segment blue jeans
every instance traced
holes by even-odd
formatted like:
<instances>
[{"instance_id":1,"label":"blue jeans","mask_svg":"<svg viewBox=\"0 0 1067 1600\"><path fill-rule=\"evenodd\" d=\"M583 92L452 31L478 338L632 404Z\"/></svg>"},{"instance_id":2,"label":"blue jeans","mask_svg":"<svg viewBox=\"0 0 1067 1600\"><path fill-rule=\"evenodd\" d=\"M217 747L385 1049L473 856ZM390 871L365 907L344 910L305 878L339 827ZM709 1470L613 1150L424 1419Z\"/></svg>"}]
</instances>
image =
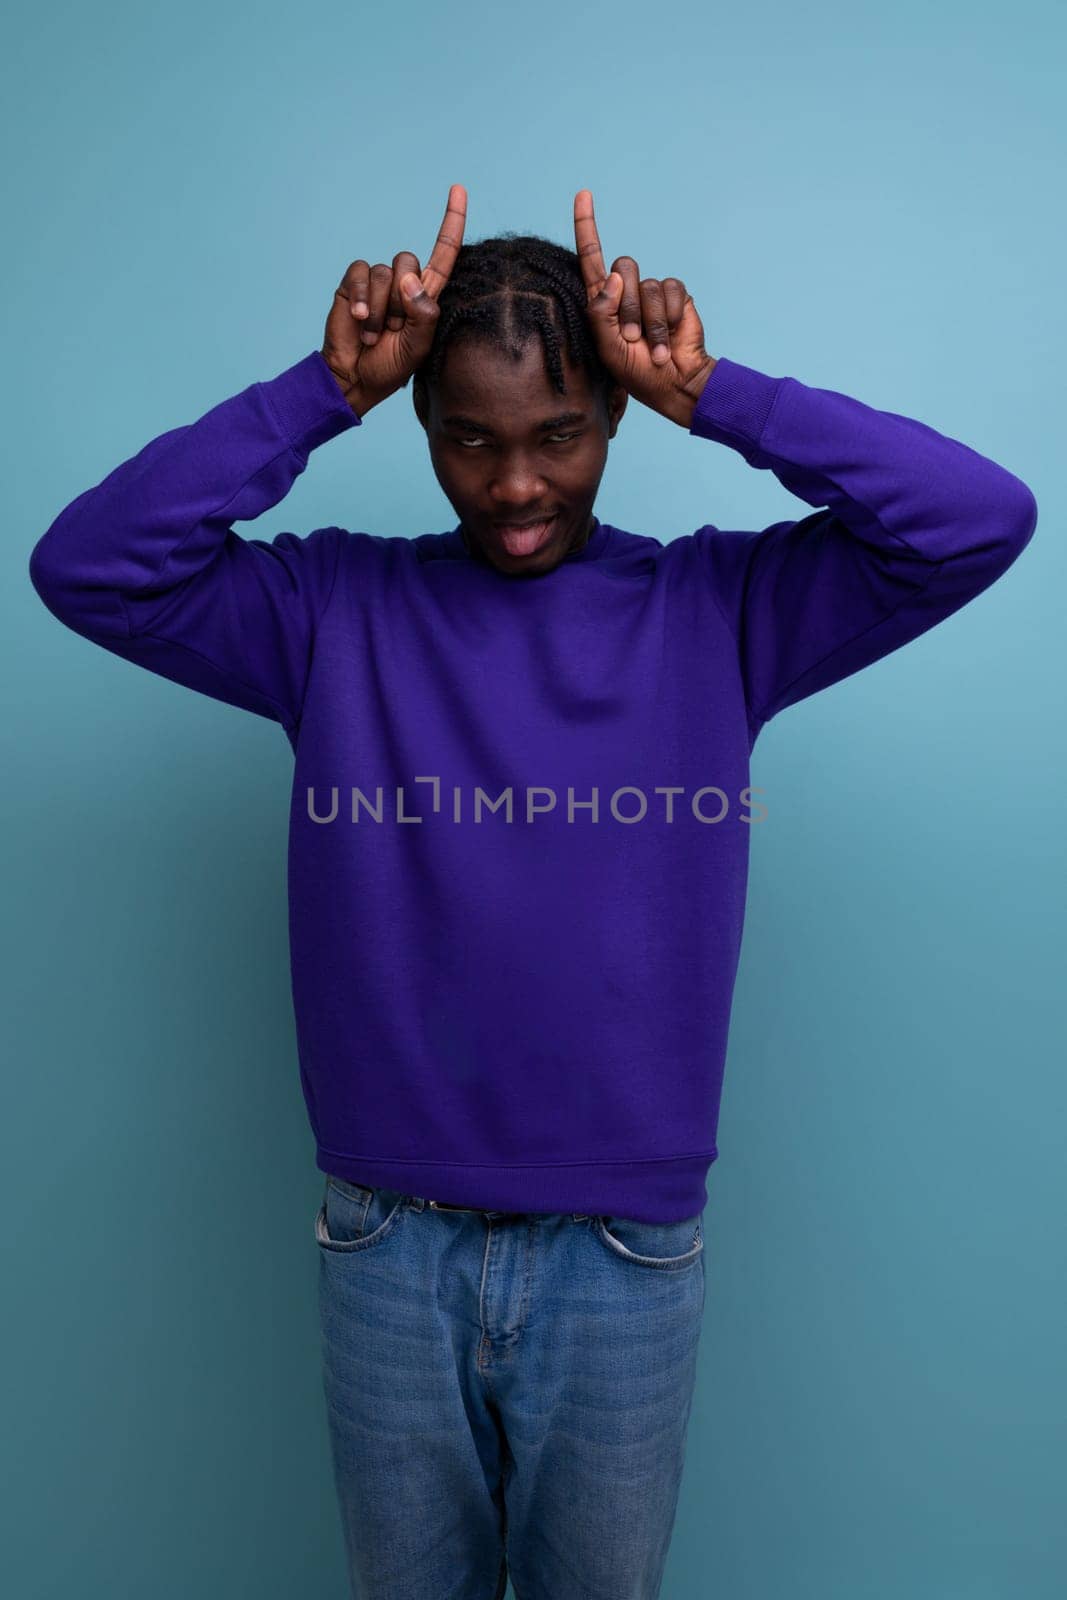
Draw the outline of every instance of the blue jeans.
<instances>
[{"instance_id":1,"label":"blue jeans","mask_svg":"<svg viewBox=\"0 0 1067 1600\"><path fill-rule=\"evenodd\" d=\"M565 1213L512 1213L437 1207L424 1198L356 1184L329 1174L314 1229L319 1251L323 1380L334 1475L354 1600L503 1600L509 1576L517 1600L652 1600L658 1596L677 1507L704 1302L703 1214L670 1225Z\"/></svg>"}]
</instances>

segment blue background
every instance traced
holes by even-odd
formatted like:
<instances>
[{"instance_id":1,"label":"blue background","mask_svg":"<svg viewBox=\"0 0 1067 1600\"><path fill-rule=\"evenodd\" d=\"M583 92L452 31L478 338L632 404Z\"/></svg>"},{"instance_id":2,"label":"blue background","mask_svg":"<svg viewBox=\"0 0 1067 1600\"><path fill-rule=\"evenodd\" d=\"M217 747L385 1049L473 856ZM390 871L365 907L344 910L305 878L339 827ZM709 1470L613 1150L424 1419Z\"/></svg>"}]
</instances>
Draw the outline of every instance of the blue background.
<instances>
[{"instance_id":1,"label":"blue background","mask_svg":"<svg viewBox=\"0 0 1067 1600\"><path fill-rule=\"evenodd\" d=\"M1065 1211L1063 491L1065 12L1048 4L803 4L575 7L537 6L24 5L8 14L2 75L4 399L4 1114L0 1122L4 1406L0 1533L11 1597L338 1597L346 1593L320 1389L313 1220L322 1193L298 1080L288 975L284 855L292 754L279 727L134 669L57 625L29 586L28 552L64 505L151 439L319 347L332 294L350 259L429 253L451 181L469 188L468 239L529 228L573 246L573 193L592 188L606 255L634 254L643 274L683 276L704 319L708 351L913 416L991 456L1030 484L1041 516L1031 547L991 591L892 657L781 715L760 736L752 769L770 814L754 837L750 900L707 1223L708 1300L686 1470L663 1596L756 1600L1045 1600L1065 1585ZM605 521L666 540L707 522L753 529L808 510L771 477L630 402L596 502ZM323 450L255 536L334 523L391 535L453 526L406 392Z\"/></svg>"}]
</instances>

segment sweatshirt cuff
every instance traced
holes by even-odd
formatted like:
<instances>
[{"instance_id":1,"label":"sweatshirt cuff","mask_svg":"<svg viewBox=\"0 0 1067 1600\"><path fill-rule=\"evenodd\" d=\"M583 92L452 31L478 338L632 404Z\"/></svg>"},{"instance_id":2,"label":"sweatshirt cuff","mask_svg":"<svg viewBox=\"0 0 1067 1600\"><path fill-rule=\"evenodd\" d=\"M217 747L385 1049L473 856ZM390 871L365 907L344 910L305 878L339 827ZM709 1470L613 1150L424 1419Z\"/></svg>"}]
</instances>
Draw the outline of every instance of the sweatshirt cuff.
<instances>
[{"instance_id":1,"label":"sweatshirt cuff","mask_svg":"<svg viewBox=\"0 0 1067 1600\"><path fill-rule=\"evenodd\" d=\"M697 401L689 429L691 435L726 443L742 442L750 446L758 444L783 379L771 377L757 370L720 356Z\"/></svg>"},{"instance_id":2,"label":"sweatshirt cuff","mask_svg":"<svg viewBox=\"0 0 1067 1600\"><path fill-rule=\"evenodd\" d=\"M361 425L362 420L346 401L333 374L319 350L315 350L276 377L259 384L294 448L304 455L352 426Z\"/></svg>"}]
</instances>

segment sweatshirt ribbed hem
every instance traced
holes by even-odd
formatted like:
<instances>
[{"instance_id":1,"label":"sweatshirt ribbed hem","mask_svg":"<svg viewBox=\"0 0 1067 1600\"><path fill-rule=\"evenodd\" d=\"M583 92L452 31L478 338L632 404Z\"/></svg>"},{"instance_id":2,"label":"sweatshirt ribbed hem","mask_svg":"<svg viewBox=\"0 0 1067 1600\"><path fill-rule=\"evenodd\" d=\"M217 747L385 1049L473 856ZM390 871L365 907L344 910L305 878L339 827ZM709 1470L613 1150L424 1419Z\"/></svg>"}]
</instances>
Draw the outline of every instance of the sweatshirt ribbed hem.
<instances>
[{"instance_id":1,"label":"sweatshirt ribbed hem","mask_svg":"<svg viewBox=\"0 0 1067 1600\"><path fill-rule=\"evenodd\" d=\"M700 1213L708 1202L704 1176L717 1155L717 1148L684 1156L650 1159L500 1166L361 1158L334 1151L319 1144L315 1155L318 1168L357 1184L481 1210L621 1216L652 1222L679 1222Z\"/></svg>"}]
</instances>

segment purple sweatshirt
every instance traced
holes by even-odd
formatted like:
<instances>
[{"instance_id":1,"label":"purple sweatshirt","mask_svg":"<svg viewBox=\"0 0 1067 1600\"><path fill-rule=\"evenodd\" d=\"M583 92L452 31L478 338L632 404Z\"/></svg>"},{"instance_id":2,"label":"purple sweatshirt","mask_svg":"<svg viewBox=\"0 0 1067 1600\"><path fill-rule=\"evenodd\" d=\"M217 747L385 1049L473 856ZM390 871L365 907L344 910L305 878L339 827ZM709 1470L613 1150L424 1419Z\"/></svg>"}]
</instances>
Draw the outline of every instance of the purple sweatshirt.
<instances>
[{"instance_id":1,"label":"purple sweatshirt","mask_svg":"<svg viewBox=\"0 0 1067 1600\"><path fill-rule=\"evenodd\" d=\"M405 539L331 527L252 540L234 531L281 502L316 447L359 425L318 350L272 379L254 383L193 422L163 434L68 505L32 550L29 576L49 611L76 633L154 673L282 724L294 752L288 876L291 968L301 1081L320 1168L357 1182L478 1208L679 1220L703 1210L713 1161L731 1002L742 936L750 828L764 813L749 786L749 758L760 729L779 712L901 647L980 594L1017 559L1037 525L1031 490L1005 468L915 420L720 357L697 404L689 434L731 447L817 510L754 532L704 527L664 542L595 521L589 542L545 575L513 579L466 552L460 528Z\"/></svg>"}]
</instances>

